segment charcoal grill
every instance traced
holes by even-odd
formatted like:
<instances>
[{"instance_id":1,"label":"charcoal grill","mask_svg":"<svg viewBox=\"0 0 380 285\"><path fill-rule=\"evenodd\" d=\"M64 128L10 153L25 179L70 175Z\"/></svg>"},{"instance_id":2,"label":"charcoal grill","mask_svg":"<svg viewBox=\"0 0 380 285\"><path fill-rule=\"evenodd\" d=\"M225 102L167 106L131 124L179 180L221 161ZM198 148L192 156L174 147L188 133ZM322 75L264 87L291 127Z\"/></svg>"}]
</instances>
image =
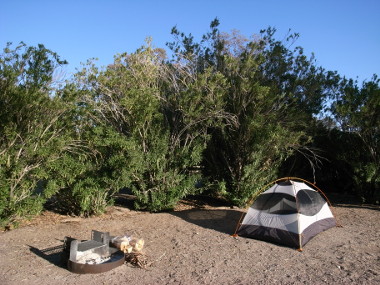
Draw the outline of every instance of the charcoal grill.
<instances>
[{"instance_id":1,"label":"charcoal grill","mask_svg":"<svg viewBox=\"0 0 380 285\"><path fill-rule=\"evenodd\" d=\"M69 237L65 237L64 244L64 251L68 259L67 264L68 270L74 273L82 274L93 273L100 273L108 271L117 267L123 264L125 260L124 253L111 245L110 244L110 236L108 232L103 232L92 230L91 235L91 240L82 241Z\"/></svg>"}]
</instances>

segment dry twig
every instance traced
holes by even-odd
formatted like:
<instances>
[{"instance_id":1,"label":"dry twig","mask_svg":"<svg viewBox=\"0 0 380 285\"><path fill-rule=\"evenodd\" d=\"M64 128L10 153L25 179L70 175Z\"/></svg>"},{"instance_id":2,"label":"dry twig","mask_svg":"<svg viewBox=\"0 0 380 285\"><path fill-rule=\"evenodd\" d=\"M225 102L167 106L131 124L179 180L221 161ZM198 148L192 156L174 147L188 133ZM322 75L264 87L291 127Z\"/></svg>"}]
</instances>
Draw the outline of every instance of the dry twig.
<instances>
[{"instance_id":1,"label":"dry twig","mask_svg":"<svg viewBox=\"0 0 380 285\"><path fill-rule=\"evenodd\" d=\"M132 253L127 253L125 254L125 258L126 262L131 264L134 266L144 269L147 267L148 263L147 256L140 252L130 252Z\"/></svg>"}]
</instances>

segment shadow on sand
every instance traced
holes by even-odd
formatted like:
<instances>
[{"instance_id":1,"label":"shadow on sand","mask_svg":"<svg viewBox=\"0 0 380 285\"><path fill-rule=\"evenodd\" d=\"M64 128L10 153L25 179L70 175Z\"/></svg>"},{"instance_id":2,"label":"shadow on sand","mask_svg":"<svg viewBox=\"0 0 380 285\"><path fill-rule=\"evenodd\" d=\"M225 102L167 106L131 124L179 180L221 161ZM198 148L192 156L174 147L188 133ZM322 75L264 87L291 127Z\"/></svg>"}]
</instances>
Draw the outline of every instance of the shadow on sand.
<instances>
[{"instance_id":1,"label":"shadow on sand","mask_svg":"<svg viewBox=\"0 0 380 285\"><path fill-rule=\"evenodd\" d=\"M355 208L360 209L366 209L380 211L380 205L378 204L373 204L363 203L363 201L357 197L353 195L346 194L332 193L328 193L328 197L333 207Z\"/></svg>"},{"instance_id":2,"label":"shadow on sand","mask_svg":"<svg viewBox=\"0 0 380 285\"><path fill-rule=\"evenodd\" d=\"M223 233L230 235L234 234L236 228L239 221L242 216L242 212L232 209L191 209L175 212L171 212L171 214L180 218L186 221L207 229L211 229Z\"/></svg>"},{"instance_id":3,"label":"shadow on sand","mask_svg":"<svg viewBox=\"0 0 380 285\"><path fill-rule=\"evenodd\" d=\"M56 266L67 269L67 264L68 256L64 250L64 245L57 246L44 249L39 249L32 246L28 245L31 252L44 259Z\"/></svg>"}]
</instances>

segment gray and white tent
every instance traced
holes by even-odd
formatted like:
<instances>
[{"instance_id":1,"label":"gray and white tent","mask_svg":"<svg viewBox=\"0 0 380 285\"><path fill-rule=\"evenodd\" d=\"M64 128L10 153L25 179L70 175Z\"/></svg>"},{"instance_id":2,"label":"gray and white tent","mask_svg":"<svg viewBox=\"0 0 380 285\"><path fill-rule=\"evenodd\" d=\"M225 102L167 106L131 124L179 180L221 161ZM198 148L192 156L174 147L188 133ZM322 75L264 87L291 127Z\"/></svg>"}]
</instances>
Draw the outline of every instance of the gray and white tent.
<instances>
[{"instance_id":1,"label":"gray and white tent","mask_svg":"<svg viewBox=\"0 0 380 285\"><path fill-rule=\"evenodd\" d=\"M276 183L266 191L260 194L250 207L243 220L238 226L237 235L276 243L300 249L312 238L319 233L337 225L336 221L326 200L322 197L318 191L310 187L303 182L287 179Z\"/></svg>"}]
</instances>

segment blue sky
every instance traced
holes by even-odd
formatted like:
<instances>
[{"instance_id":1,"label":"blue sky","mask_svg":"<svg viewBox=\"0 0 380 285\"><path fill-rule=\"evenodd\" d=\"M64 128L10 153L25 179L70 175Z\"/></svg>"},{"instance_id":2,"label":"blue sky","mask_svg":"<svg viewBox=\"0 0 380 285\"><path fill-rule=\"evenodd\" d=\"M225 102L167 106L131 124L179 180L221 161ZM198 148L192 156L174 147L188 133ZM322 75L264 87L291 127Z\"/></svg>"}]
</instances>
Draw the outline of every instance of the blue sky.
<instances>
[{"instance_id":1,"label":"blue sky","mask_svg":"<svg viewBox=\"0 0 380 285\"><path fill-rule=\"evenodd\" d=\"M176 25L181 32L192 33L198 40L202 34L208 31L210 22L216 17L221 21L220 30L227 32L236 29L248 37L269 26L277 28L276 39L283 39L289 29L300 34L300 38L295 44L303 47L308 56L314 51L318 64L328 70L335 70L343 76L354 78L358 77L359 81L369 80L375 72L380 76L380 0L302 0L268 0L262 1L235 0L231 1L195 0L189 1L155 0L125 1L119 0L0 0L0 48L5 47L6 42L18 43L22 41L29 45L43 44L68 61L70 65L65 69L68 73L72 72L88 59L94 57L99 59L98 64L102 66L112 63L114 54L125 52L133 52L144 43L145 37L152 36L155 47L165 47L165 43L172 40L170 33L172 27Z\"/></svg>"}]
</instances>

